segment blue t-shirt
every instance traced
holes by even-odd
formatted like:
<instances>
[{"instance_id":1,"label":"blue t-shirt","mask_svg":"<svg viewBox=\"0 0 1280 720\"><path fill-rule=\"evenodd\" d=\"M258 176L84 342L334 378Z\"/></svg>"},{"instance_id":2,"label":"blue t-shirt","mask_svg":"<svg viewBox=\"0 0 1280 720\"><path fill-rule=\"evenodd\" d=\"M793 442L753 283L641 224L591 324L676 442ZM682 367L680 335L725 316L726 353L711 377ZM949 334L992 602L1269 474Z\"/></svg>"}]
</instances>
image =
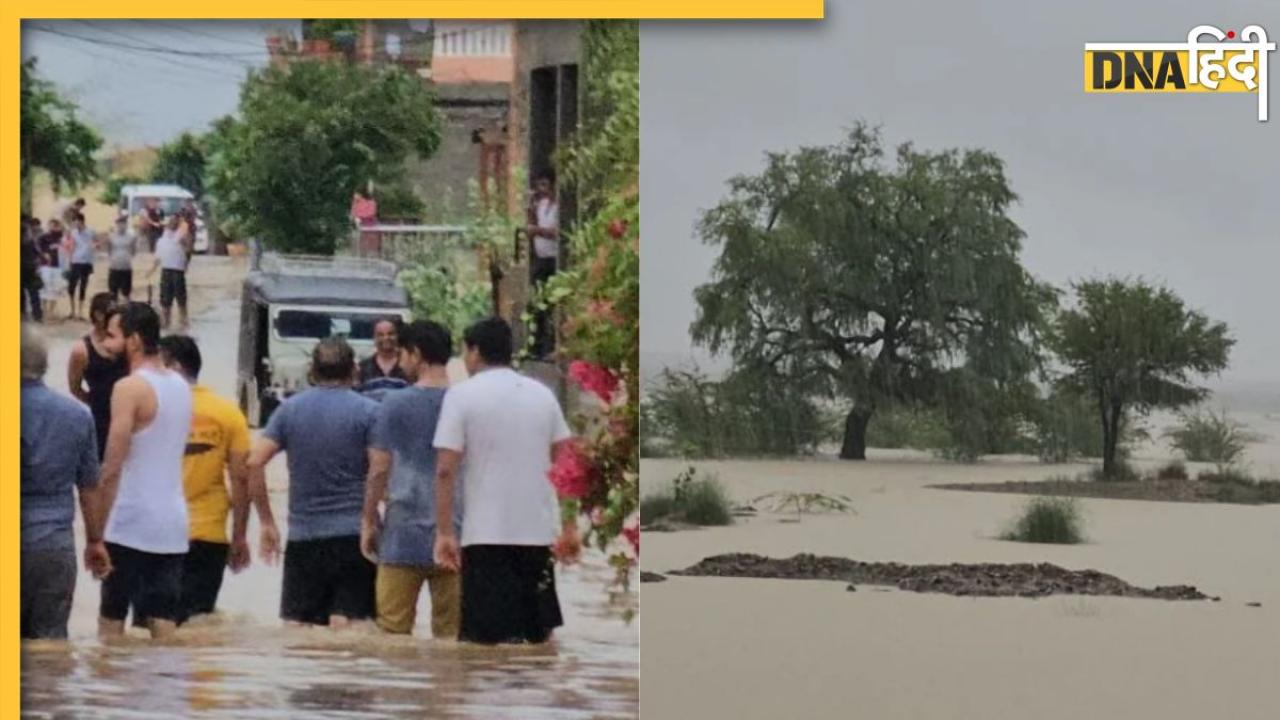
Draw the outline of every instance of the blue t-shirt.
<instances>
[{"instance_id":1,"label":"blue t-shirt","mask_svg":"<svg viewBox=\"0 0 1280 720\"><path fill-rule=\"evenodd\" d=\"M73 487L82 489L97 486L99 470L95 425L88 408L80 402L51 390L40 380L23 380L21 387L20 431L21 445L20 479L21 489L21 546L23 550L59 550L74 547L73 523L75 514L75 500Z\"/></svg>"},{"instance_id":2,"label":"blue t-shirt","mask_svg":"<svg viewBox=\"0 0 1280 720\"><path fill-rule=\"evenodd\" d=\"M288 399L272 414L264 435L286 452L289 475L289 541L359 535L367 470L367 449L378 404L347 387L313 387Z\"/></svg>"},{"instance_id":3,"label":"blue t-shirt","mask_svg":"<svg viewBox=\"0 0 1280 720\"><path fill-rule=\"evenodd\" d=\"M435 491L436 451L432 443L446 389L414 387L389 392L382 401L372 435L371 447L391 453L392 463L386 492L386 509L379 546L379 561L385 564L431 567L436 525ZM462 515L461 483L455 483L453 509L455 529L460 532Z\"/></svg>"}]
</instances>

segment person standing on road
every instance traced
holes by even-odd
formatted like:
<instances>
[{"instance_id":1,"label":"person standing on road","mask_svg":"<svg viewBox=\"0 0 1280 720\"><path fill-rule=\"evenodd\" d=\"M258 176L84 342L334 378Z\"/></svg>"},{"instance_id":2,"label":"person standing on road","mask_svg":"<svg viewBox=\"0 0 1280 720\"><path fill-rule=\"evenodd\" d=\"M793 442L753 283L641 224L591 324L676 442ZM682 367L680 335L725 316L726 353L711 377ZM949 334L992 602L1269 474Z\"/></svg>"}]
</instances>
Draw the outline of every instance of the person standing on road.
<instances>
[{"instance_id":1,"label":"person standing on road","mask_svg":"<svg viewBox=\"0 0 1280 720\"><path fill-rule=\"evenodd\" d=\"M109 570L109 560L103 541L103 517L100 504L98 456L92 419L84 406L48 388L42 381L48 365L47 347L34 328L24 324L21 331L20 462L21 505L20 637L65 639L77 575L73 526L77 493L88 540L84 556L86 568L99 578Z\"/></svg>"},{"instance_id":2,"label":"person standing on road","mask_svg":"<svg viewBox=\"0 0 1280 720\"><path fill-rule=\"evenodd\" d=\"M111 293L98 293L91 298L89 314L92 327L79 343L72 348L67 370L68 386L72 395L89 407L95 423L99 462L104 456L112 409L111 405L113 388L118 381L129 374L129 368L126 358L111 352L107 329L108 319L115 304Z\"/></svg>"},{"instance_id":3,"label":"person standing on road","mask_svg":"<svg viewBox=\"0 0 1280 720\"><path fill-rule=\"evenodd\" d=\"M66 284L61 265L61 249L64 233L61 221L52 217L48 224L48 231L38 237L37 246L41 258L40 275L43 286L41 290L42 316L52 320L55 316L56 305Z\"/></svg>"},{"instance_id":4,"label":"person standing on road","mask_svg":"<svg viewBox=\"0 0 1280 720\"><path fill-rule=\"evenodd\" d=\"M69 319L85 319L81 313L85 312L84 305L88 282L93 270L95 238L93 232L86 227L84 216L77 214L73 219L70 234L70 269L68 279L68 290L72 308Z\"/></svg>"},{"instance_id":5,"label":"person standing on road","mask_svg":"<svg viewBox=\"0 0 1280 720\"><path fill-rule=\"evenodd\" d=\"M250 564L250 553L246 537L249 509L247 461L250 439L247 422L237 407L197 382L202 365L202 358L196 342L188 336L170 335L160 341L161 357L167 367L181 375L192 387L193 414L183 462L183 483L189 518L189 547L183 568L179 624L196 615L211 613L215 610L226 568L238 573ZM229 515L232 521L231 537L228 541L227 522Z\"/></svg>"},{"instance_id":6,"label":"person standing on road","mask_svg":"<svg viewBox=\"0 0 1280 720\"><path fill-rule=\"evenodd\" d=\"M69 227L73 225L75 217L83 213L86 203L85 198L81 197L73 200L65 202L59 205L57 210L58 216L62 221L65 226Z\"/></svg>"},{"instance_id":7,"label":"person standing on road","mask_svg":"<svg viewBox=\"0 0 1280 720\"><path fill-rule=\"evenodd\" d=\"M144 207L138 217L138 225L140 234L148 240L148 252L155 253L158 241L165 229L165 216L159 205L158 198L145 198Z\"/></svg>"},{"instance_id":8,"label":"person standing on road","mask_svg":"<svg viewBox=\"0 0 1280 720\"><path fill-rule=\"evenodd\" d=\"M376 379L387 378L397 379L407 383L408 379L400 365L400 347L398 340L399 320L388 317L377 320L373 329L375 348L374 354L359 363L359 384L364 384Z\"/></svg>"},{"instance_id":9,"label":"person standing on road","mask_svg":"<svg viewBox=\"0 0 1280 720\"><path fill-rule=\"evenodd\" d=\"M108 237L109 265L108 280L108 290L119 302L128 302L131 298L133 279L133 264L137 249L137 236L129 230L127 217L121 217L116 220L115 227Z\"/></svg>"},{"instance_id":10,"label":"person standing on road","mask_svg":"<svg viewBox=\"0 0 1280 720\"><path fill-rule=\"evenodd\" d=\"M416 383L384 397L378 412L371 439L360 547L366 558L378 564L376 585L377 627L388 633L411 634L421 587L425 581L430 590L433 638L457 639L459 628L459 583L457 571L436 567L432 560L435 529L435 478L436 452L431 443L448 383L446 368L453 346L447 329L434 322L416 321L403 328L398 338L400 365ZM455 497L454 529L461 526L461 497ZM385 515L380 517L378 507L385 500Z\"/></svg>"},{"instance_id":11,"label":"person standing on road","mask_svg":"<svg viewBox=\"0 0 1280 720\"><path fill-rule=\"evenodd\" d=\"M554 452L572 436L555 395L545 386L512 370L512 331L503 319L493 318L474 323L466 332L464 360L471 377L447 392L433 440L437 451L435 564L461 572L461 640L487 644L547 641L563 621L555 588L554 557L565 563L575 561L581 548L575 523L565 518L557 538L559 505L548 476ZM454 525L453 505L459 467L465 461L463 484L464 509L461 543Z\"/></svg>"},{"instance_id":12,"label":"person standing on road","mask_svg":"<svg viewBox=\"0 0 1280 720\"><path fill-rule=\"evenodd\" d=\"M127 358L131 373L116 384L112 397L112 414L101 478L107 520L105 538L112 569L102 582L99 627L100 636L120 636L131 605L136 618L144 618L154 640L171 636L180 617L182 573L188 546L188 516L182 482L182 464L192 419L192 392L185 378L165 368L159 356L160 322L154 310L146 304L133 302L112 311L108 324L108 351Z\"/></svg>"},{"instance_id":13,"label":"person standing on road","mask_svg":"<svg viewBox=\"0 0 1280 720\"><path fill-rule=\"evenodd\" d=\"M352 348L341 338L328 338L317 343L312 355L311 388L287 399L272 413L267 426L253 448L248 461L255 500L260 498L269 510L258 509L265 528L275 526L265 496L265 467L281 450L287 454L289 519L284 561L281 617L288 623L342 627L351 621L373 619L375 611L375 566L361 555L360 536L365 481L369 464L369 442L378 404L352 390L357 369ZM264 547L264 555L272 555L271 548Z\"/></svg>"},{"instance_id":14,"label":"person standing on road","mask_svg":"<svg viewBox=\"0 0 1280 720\"><path fill-rule=\"evenodd\" d=\"M40 253L36 244L36 236L27 218L23 217L20 230L20 268L21 310L23 319L30 318L38 323L43 322L43 310L40 294L42 283L39 270L40 266Z\"/></svg>"},{"instance_id":15,"label":"person standing on road","mask_svg":"<svg viewBox=\"0 0 1280 720\"><path fill-rule=\"evenodd\" d=\"M148 282L157 269L161 269L160 298L164 328L169 329L171 322L171 311L175 300L178 305L180 327L184 329L188 326L186 272L190 256L189 238L182 226L182 218L175 214L167 221L167 228L156 244L154 265L148 274Z\"/></svg>"},{"instance_id":16,"label":"person standing on road","mask_svg":"<svg viewBox=\"0 0 1280 720\"><path fill-rule=\"evenodd\" d=\"M536 179L528 213L528 226L525 231L533 238L533 283L537 286L542 286L556 274L560 249L559 207L556 198L553 177L547 172ZM537 313L535 328L535 354L539 357L544 357L554 349L554 331L551 325L551 313L545 309Z\"/></svg>"}]
</instances>

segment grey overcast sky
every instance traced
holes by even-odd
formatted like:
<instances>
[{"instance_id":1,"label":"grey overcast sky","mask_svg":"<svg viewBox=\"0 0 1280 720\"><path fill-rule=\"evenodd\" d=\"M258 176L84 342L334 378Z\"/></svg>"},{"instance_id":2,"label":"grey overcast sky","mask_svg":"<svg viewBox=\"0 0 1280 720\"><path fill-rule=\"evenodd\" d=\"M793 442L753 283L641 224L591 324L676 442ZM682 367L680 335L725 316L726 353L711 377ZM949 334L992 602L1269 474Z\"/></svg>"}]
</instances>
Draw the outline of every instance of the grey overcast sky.
<instances>
[{"instance_id":1,"label":"grey overcast sky","mask_svg":"<svg viewBox=\"0 0 1280 720\"><path fill-rule=\"evenodd\" d=\"M275 28L296 29L299 21L277 20L229 21L213 20L36 20L23 22L22 58L37 57L37 74L56 83L65 96L77 102L84 116L100 130L108 148L162 144L186 130L203 131L211 120L233 112L237 107L239 86L249 68L267 65L265 39Z\"/></svg>"},{"instance_id":2,"label":"grey overcast sky","mask_svg":"<svg viewBox=\"0 0 1280 720\"><path fill-rule=\"evenodd\" d=\"M645 373L692 356L688 327L694 317L693 288L707 279L715 254L692 235L696 216L725 196L727 177L760 170L764 152L835 142L856 118L881 125L887 145L912 140L921 148L982 147L998 153L1021 200L1012 213L1026 233L1023 261L1035 275L1061 286L1075 279L1103 274L1138 275L1168 284L1192 305L1229 324L1239 340L1224 384L1280 381L1280 306L1276 279L1280 264L1280 100L1271 99L1271 122L1258 123L1255 95L1085 95L1082 85L1085 42L1182 42L1193 25L1208 24L1235 30L1258 23L1280 37L1280 5L1273 0L1225 0L1209 4L1180 1L1029 3L1018 0L940 2L827 0L825 21L789 23L644 23L642 31L642 348ZM1280 52L1270 56L1271 95L1280 94Z\"/></svg>"}]
</instances>

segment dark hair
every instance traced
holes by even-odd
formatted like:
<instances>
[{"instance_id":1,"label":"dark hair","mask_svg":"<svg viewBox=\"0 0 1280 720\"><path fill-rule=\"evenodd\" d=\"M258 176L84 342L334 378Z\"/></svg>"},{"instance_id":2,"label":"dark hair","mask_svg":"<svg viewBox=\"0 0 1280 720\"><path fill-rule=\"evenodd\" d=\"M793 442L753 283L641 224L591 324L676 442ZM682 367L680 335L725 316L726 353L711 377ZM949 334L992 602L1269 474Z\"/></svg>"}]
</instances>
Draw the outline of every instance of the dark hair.
<instances>
[{"instance_id":1,"label":"dark hair","mask_svg":"<svg viewBox=\"0 0 1280 720\"><path fill-rule=\"evenodd\" d=\"M102 314L104 323L108 320L115 303L113 294L109 292L100 292L93 295L90 301L89 312L89 317L91 322L96 314Z\"/></svg>"},{"instance_id":2,"label":"dark hair","mask_svg":"<svg viewBox=\"0 0 1280 720\"><path fill-rule=\"evenodd\" d=\"M350 345L342 338L326 338L317 343L312 354L312 371L316 379L320 381L336 381L349 380L352 376L355 366L355 359L354 352Z\"/></svg>"},{"instance_id":3,"label":"dark hair","mask_svg":"<svg viewBox=\"0 0 1280 720\"><path fill-rule=\"evenodd\" d=\"M198 378L202 365L202 357L197 344L193 338L183 335L170 335L160 339L160 350L166 361L177 364L187 376L194 380Z\"/></svg>"},{"instance_id":4,"label":"dark hair","mask_svg":"<svg viewBox=\"0 0 1280 720\"><path fill-rule=\"evenodd\" d=\"M373 324L372 330L376 332L378 326L384 323L388 323L392 324L394 330L398 333L402 331L404 326L401 318L394 316L384 316L376 319Z\"/></svg>"},{"instance_id":5,"label":"dark hair","mask_svg":"<svg viewBox=\"0 0 1280 720\"><path fill-rule=\"evenodd\" d=\"M535 182L539 180L545 180L554 185L556 179L554 171L550 169L539 173L534 178Z\"/></svg>"},{"instance_id":6,"label":"dark hair","mask_svg":"<svg viewBox=\"0 0 1280 720\"><path fill-rule=\"evenodd\" d=\"M82 223L86 222L85 216L81 213L78 212L72 215L72 222L80 222Z\"/></svg>"},{"instance_id":7,"label":"dark hair","mask_svg":"<svg viewBox=\"0 0 1280 720\"><path fill-rule=\"evenodd\" d=\"M438 323L430 321L414 321L401 328L398 337L400 347L417 351L428 363L435 365L446 365L452 353L452 339L448 330Z\"/></svg>"},{"instance_id":8,"label":"dark hair","mask_svg":"<svg viewBox=\"0 0 1280 720\"><path fill-rule=\"evenodd\" d=\"M80 197L75 200L73 204L79 206L83 206L86 202L84 198Z\"/></svg>"},{"instance_id":9,"label":"dark hair","mask_svg":"<svg viewBox=\"0 0 1280 720\"><path fill-rule=\"evenodd\" d=\"M476 349L486 364L493 365L510 365L513 352L512 331L507 322L499 317L491 317L472 324L464 333L464 342L467 347Z\"/></svg>"},{"instance_id":10,"label":"dark hair","mask_svg":"<svg viewBox=\"0 0 1280 720\"><path fill-rule=\"evenodd\" d=\"M144 353L150 355L158 352L160 336L160 318L154 309L148 304L134 301L121 305L113 305L108 315L108 321L112 316L119 315L122 334L126 338L135 335L139 337L142 343Z\"/></svg>"}]
</instances>

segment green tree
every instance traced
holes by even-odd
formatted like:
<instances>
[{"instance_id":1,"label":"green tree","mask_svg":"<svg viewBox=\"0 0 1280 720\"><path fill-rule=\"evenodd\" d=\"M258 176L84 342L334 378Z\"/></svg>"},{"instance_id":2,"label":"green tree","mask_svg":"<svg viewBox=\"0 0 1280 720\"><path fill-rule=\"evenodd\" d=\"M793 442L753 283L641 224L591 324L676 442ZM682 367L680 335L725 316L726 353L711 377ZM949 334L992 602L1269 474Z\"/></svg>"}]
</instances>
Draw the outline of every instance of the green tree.
<instances>
[{"instance_id":1,"label":"green tree","mask_svg":"<svg viewBox=\"0 0 1280 720\"><path fill-rule=\"evenodd\" d=\"M1211 321L1202 313L1189 309L1172 291L1143 282L1113 279L1083 281L1073 286L1078 299L1076 307L1064 310L1057 319L1055 344L1058 353L1071 370L1064 380L1070 387L1089 394L1095 404L1103 434L1103 476L1111 479L1118 475L1117 448L1132 413L1141 416L1156 408L1175 409L1196 403L1208 395L1208 391L1191 383L1193 377L1219 372L1227 366L1229 352L1234 343L1225 324Z\"/></svg>"},{"instance_id":2,"label":"green tree","mask_svg":"<svg viewBox=\"0 0 1280 720\"><path fill-rule=\"evenodd\" d=\"M252 75L242 88L238 117L217 122L211 135L207 187L219 216L231 221L240 234L259 236L268 247L286 252L332 253L338 241L350 232L348 213L353 192L371 179L380 185L394 184L403 178L405 160L412 155L427 158L438 148L440 122L431 92L420 79L395 66L367 66L315 61L294 63L285 68L271 68Z\"/></svg>"},{"instance_id":3,"label":"green tree","mask_svg":"<svg viewBox=\"0 0 1280 720\"><path fill-rule=\"evenodd\" d=\"M204 195L204 180L206 164L206 154L203 141L190 133L185 132L176 139L163 145L158 149L156 159L150 174L150 182L177 185L189 191L199 198Z\"/></svg>"},{"instance_id":4,"label":"green tree","mask_svg":"<svg viewBox=\"0 0 1280 720\"><path fill-rule=\"evenodd\" d=\"M97 131L77 118L77 106L59 95L54 84L35 75L36 59L32 58L21 64L20 97L21 177L24 207L29 207L29 193L33 171L39 169L49 173L54 190L59 192L64 185L74 190L94 180L99 172L93 155L101 148L102 140Z\"/></svg>"},{"instance_id":5,"label":"green tree","mask_svg":"<svg viewBox=\"0 0 1280 720\"><path fill-rule=\"evenodd\" d=\"M140 184L146 182L141 178L127 174L125 175L114 175L107 179L103 188L98 197L99 202L109 205L115 205L120 201L122 186L133 184Z\"/></svg>"},{"instance_id":6,"label":"green tree","mask_svg":"<svg viewBox=\"0 0 1280 720\"><path fill-rule=\"evenodd\" d=\"M691 329L694 340L716 352L727 349L739 365L759 361L849 403L840 457L865 460L867 426L878 407L894 402L930 402L939 397L949 371L961 365L980 378L1012 380L1024 377L1036 366L1039 333L1056 293L1030 276L1018 261L1023 232L1005 213L1014 199L998 157L982 150L922 152L907 144L898 147L896 167L885 167L879 134L859 123L838 145L769 154L763 173L730 179L730 196L702 215L697 230L704 242L721 248L710 282L695 290L699 313Z\"/></svg>"}]
</instances>

